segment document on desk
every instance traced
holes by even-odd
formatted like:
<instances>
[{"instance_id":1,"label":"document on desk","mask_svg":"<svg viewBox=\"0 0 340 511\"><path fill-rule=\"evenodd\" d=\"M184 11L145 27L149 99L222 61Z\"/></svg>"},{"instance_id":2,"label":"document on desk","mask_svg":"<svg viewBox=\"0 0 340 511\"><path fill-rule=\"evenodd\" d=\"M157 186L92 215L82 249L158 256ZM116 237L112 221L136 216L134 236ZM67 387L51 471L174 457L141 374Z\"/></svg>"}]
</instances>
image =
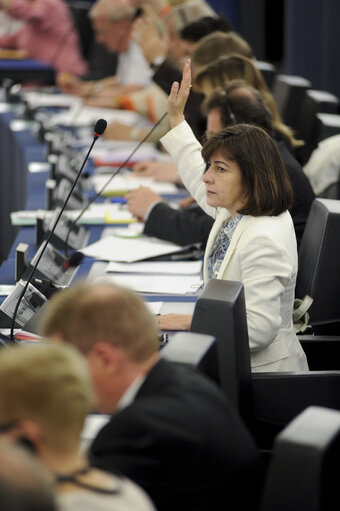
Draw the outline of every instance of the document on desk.
<instances>
[{"instance_id":1,"label":"document on desk","mask_svg":"<svg viewBox=\"0 0 340 511\"><path fill-rule=\"evenodd\" d=\"M23 98L27 101L28 105L33 108L40 107L73 107L77 106L82 103L82 99L74 95L65 94L59 93L50 93L34 91L24 91L21 93Z\"/></svg>"},{"instance_id":2,"label":"document on desk","mask_svg":"<svg viewBox=\"0 0 340 511\"><path fill-rule=\"evenodd\" d=\"M78 222L79 224L88 225L119 224L128 224L136 222L136 218L133 217L126 207L118 204L103 204L92 204L82 215ZM52 218L55 212L48 210L24 210L20 211L15 211L11 213L11 219L12 225L23 226L29 226L36 225L37 218L43 217L47 223ZM78 217L82 210L66 210L62 215L74 221Z\"/></svg>"},{"instance_id":3,"label":"document on desk","mask_svg":"<svg viewBox=\"0 0 340 511\"><path fill-rule=\"evenodd\" d=\"M136 147L137 143L128 141L114 141L114 145L109 141L104 140L101 144L96 146L92 152L92 159L97 167L106 166L119 166L129 158L129 163L131 164L145 160L155 160L165 162L169 162L171 160L168 154L163 153L156 148L154 144L148 143L144 143L130 158L130 155ZM105 142L110 142L109 145Z\"/></svg>"},{"instance_id":4,"label":"document on desk","mask_svg":"<svg viewBox=\"0 0 340 511\"><path fill-rule=\"evenodd\" d=\"M127 262L130 263L140 261L154 257L162 256L180 252L186 248L175 244L146 236L138 236L134 238L123 238L118 229L117 233L103 238L96 242L81 249L81 252L85 255L103 261Z\"/></svg>"},{"instance_id":5,"label":"document on desk","mask_svg":"<svg viewBox=\"0 0 340 511\"><path fill-rule=\"evenodd\" d=\"M149 177L136 177L135 174L129 173L125 175L116 175L108 184L108 177L104 175L94 175L91 179L92 184L97 194L100 191L105 187L102 196L119 196L124 195L128 192L142 186L148 187L160 195L178 195L178 189L176 185L172 183L155 181L155 180Z\"/></svg>"},{"instance_id":6,"label":"document on desk","mask_svg":"<svg viewBox=\"0 0 340 511\"><path fill-rule=\"evenodd\" d=\"M95 280L98 282L111 282L116 285L125 287L141 293L169 294L183 295L196 293L200 288L202 284L201 276L195 275L186 276L188 275L159 275L123 274L106 274L106 277L99 277Z\"/></svg>"},{"instance_id":7,"label":"document on desk","mask_svg":"<svg viewBox=\"0 0 340 511\"><path fill-rule=\"evenodd\" d=\"M146 262L126 263L109 262L105 273L140 273L145 274L186 275L198 275L201 273L202 261L144 261Z\"/></svg>"},{"instance_id":8,"label":"document on desk","mask_svg":"<svg viewBox=\"0 0 340 511\"><path fill-rule=\"evenodd\" d=\"M145 123L145 119L134 112L123 110L108 108L99 108L87 106L77 104L65 112L62 112L52 115L50 122L55 125L73 126L77 127L95 125L95 124L99 118L103 118L109 123L115 121L129 125L141 125L141 123Z\"/></svg>"}]
</instances>

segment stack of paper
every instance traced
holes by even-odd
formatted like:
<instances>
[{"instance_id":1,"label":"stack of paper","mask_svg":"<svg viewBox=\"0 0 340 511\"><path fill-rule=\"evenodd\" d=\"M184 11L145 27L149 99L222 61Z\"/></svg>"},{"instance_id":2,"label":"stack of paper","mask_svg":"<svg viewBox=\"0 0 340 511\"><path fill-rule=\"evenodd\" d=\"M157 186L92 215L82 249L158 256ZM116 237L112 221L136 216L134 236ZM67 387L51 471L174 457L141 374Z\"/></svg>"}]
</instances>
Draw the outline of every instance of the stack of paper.
<instances>
[{"instance_id":1,"label":"stack of paper","mask_svg":"<svg viewBox=\"0 0 340 511\"><path fill-rule=\"evenodd\" d=\"M98 119L103 118L109 123L115 121L129 125L145 123L145 120L135 113L131 111L107 108L99 108L81 105L77 104L66 112L61 112L52 116L51 121L54 125L73 126L86 126L95 125Z\"/></svg>"},{"instance_id":2,"label":"stack of paper","mask_svg":"<svg viewBox=\"0 0 340 511\"><path fill-rule=\"evenodd\" d=\"M160 240L156 238L150 238L145 236L137 237L132 237L124 238L118 230L113 236L107 236L88 246L81 249L82 253L87 256L92 257L98 260L121 262L133 262L142 261L149 258L167 255L183 251L183 247L172 243Z\"/></svg>"},{"instance_id":3,"label":"stack of paper","mask_svg":"<svg viewBox=\"0 0 340 511\"><path fill-rule=\"evenodd\" d=\"M181 275L177 276L171 275L157 275L157 277L148 275L147 276L139 274L135 275L119 275L117 274L113 276L110 275L98 278L97 281L111 282L119 286L123 286L138 292L146 293L169 294L173 294L180 295L190 293L196 293L200 288L202 284L202 279L198 276L185 276Z\"/></svg>"}]
</instances>

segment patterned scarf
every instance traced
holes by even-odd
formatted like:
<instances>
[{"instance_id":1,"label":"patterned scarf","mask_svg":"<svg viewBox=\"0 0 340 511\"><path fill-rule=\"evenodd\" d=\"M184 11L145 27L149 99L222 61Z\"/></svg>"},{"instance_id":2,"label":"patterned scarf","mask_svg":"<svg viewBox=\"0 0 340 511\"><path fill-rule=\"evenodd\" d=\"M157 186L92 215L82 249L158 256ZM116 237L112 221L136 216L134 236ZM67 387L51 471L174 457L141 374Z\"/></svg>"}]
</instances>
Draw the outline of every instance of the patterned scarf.
<instances>
[{"instance_id":1,"label":"patterned scarf","mask_svg":"<svg viewBox=\"0 0 340 511\"><path fill-rule=\"evenodd\" d=\"M208 257L207 263L208 267L208 274L210 279L216 278L225 255L230 243L233 234L238 224L242 217L239 213L235 218L230 218L224 221L222 225L213 247Z\"/></svg>"}]
</instances>

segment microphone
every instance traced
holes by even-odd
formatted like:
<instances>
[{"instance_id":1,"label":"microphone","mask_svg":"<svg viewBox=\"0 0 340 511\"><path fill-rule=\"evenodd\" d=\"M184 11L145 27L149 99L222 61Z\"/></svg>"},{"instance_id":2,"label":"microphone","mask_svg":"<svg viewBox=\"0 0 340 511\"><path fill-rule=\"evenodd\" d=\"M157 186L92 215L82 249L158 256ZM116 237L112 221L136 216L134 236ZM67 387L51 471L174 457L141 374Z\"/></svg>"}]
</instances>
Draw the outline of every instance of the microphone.
<instances>
[{"instance_id":1,"label":"microphone","mask_svg":"<svg viewBox=\"0 0 340 511\"><path fill-rule=\"evenodd\" d=\"M10 338L13 343L14 341L14 333L15 321L19 308L21 302L27 290L37 268L47 247L61 217L64 211L72 193L75 188L77 183L86 164L93 147L96 141L104 132L107 126L107 122L103 119L99 119L96 124L94 130L93 136L93 140L80 168L72 186L71 187L51 230L50 230L43 247L30 273L19 297L14 310L12 318L10 334Z\"/></svg>"},{"instance_id":2,"label":"microphone","mask_svg":"<svg viewBox=\"0 0 340 511\"><path fill-rule=\"evenodd\" d=\"M119 167L116 171L114 171L108 180L80 212L78 216L73 220L69 227L65 241L65 256L68 257L68 242L70 234L72 230L75 225L90 206L96 199L100 197L105 189L112 180L127 164L132 157L158 126L162 122L168 113L166 111L153 126L149 131L143 138L135 147L125 160Z\"/></svg>"},{"instance_id":3,"label":"microphone","mask_svg":"<svg viewBox=\"0 0 340 511\"><path fill-rule=\"evenodd\" d=\"M63 266L64 270L67 270L71 268L72 267L78 267L81 262L84 256L85 255L80 252L75 251L71 256L70 256L68 260L64 262Z\"/></svg>"}]
</instances>

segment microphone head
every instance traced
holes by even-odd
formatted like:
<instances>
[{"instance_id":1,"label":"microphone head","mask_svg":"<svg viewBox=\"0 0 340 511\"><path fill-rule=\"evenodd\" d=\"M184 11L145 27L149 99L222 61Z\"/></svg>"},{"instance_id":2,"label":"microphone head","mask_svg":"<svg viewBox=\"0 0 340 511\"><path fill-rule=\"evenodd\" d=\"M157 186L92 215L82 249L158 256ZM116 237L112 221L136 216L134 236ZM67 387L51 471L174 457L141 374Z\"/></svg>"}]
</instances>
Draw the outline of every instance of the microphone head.
<instances>
[{"instance_id":1,"label":"microphone head","mask_svg":"<svg viewBox=\"0 0 340 511\"><path fill-rule=\"evenodd\" d=\"M64 262L64 266L63 264L65 270L70 268L79 266L81 262L84 257L84 254L76 251L76 252L73 253L68 260Z\"/></svg>"},{"instance_id":2,"label":"microphone head","mask_svg":"<svg viewBox=\"0 0 340 511\"><path fill-rule=\"evenodd\" d=\"M96 123L94 130L94 137L97 138L101 136L105 131L107 126L107 121L103 119L99 119Z\"/></svg>"},{"instance_id":3,"label":"microphone head","mask_svg":"<svg viewBox=\"0 0 340 511\"><path fill-rule=\"evenodd\" d=\"M138 7L135 11L135 13L134 13L132 21L134 21L138 18L143 14L143 11L142 7Z\"/></svg>"}]
</instances>

